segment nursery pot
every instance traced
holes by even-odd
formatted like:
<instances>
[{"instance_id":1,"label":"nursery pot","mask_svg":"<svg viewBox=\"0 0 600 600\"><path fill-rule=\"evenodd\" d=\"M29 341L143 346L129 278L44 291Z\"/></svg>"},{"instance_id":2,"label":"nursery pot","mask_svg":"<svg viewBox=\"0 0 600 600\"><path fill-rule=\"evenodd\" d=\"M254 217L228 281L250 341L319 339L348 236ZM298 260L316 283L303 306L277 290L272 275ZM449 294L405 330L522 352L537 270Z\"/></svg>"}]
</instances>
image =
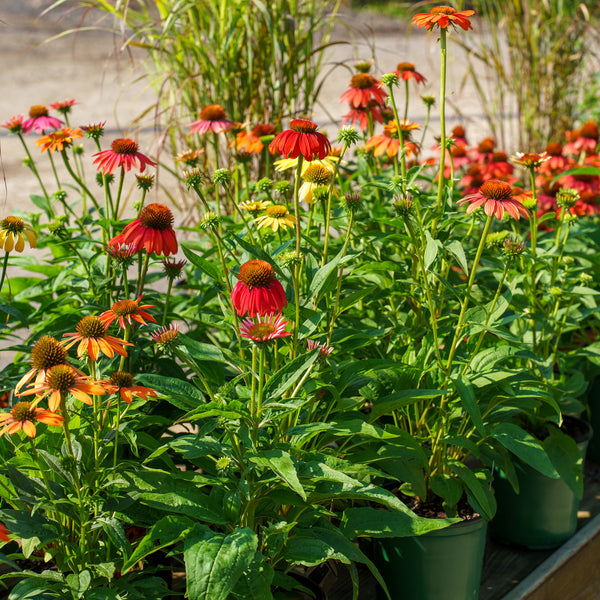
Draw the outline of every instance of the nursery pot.
<instances>
[{"instance_id":1,"label":"nursery pot","mask_svg":"<svg viewBox=\"0 0 600 600\"><path fill-rule=\"evenodd\" d=\"M586 456L595 462L600 463L600 377L595 377L590 387L587 398L588 408L588 416L590 424L594 432L588 446Z\"/></svg>"},{"instance_id":2,"label":"nursery pot","mask_svg":"<svg viewBox=\"0 0 600 600\"><path fill-rule=\"evenodd\" d=\"M532 549L550 549L558 547L575 533L577 526L577 516L579 501L573 492L562 479L553 479L546 476L520 461L515 461L515 468L519 485L519 494L515 493L504 473L498 469L494 474L494 488L497 504L497 511L490 525L490 532L493 538L504 543L519 545ZM590 425L577 418L587 435L577 444L584 458L587 446L592 433Z\"/></svg>"},{"instance_id":3,"label":"nursery pot","mask_svg":"<svg viewBox=\"0 0 600 600\"><path fill-rule=\"evenodd\" d=\"M373 553L375 563L387 585L392 600L478 600L486 538L487 522L482 517L460 522L443 529L431 531L419 536L396 538L381 538L373 540ZM383 590L378 588L378 600L385 598Z\"/></svg>"}]
</instances>

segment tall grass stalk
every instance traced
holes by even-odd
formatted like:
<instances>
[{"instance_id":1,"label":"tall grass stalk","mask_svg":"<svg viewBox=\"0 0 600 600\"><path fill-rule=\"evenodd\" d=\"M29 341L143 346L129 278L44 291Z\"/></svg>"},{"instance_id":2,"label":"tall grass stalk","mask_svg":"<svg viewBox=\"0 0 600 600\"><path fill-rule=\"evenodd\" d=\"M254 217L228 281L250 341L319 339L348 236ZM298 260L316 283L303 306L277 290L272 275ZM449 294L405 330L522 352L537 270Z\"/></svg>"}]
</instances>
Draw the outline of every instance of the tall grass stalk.
<instances>
[{"instance_id":1,"label":"tall grass stalk","mask_svg":"<svg viewBox=\"0 0 600 600\"><path fill-rule=\"evenodd\" d=\"M573 2L569 0L509 0L503 3L492 0L476 0L468 4L483 19L479 47L468 47L474 38L454 40L468 50L469 68L468 76L474 83L481 100L491 131L503 147L526 150L544 147L551 140L560 141L566 129L572 129L585 86L585 81L593 52L592 38L595 34L590 13L598 4L593 0Z\"/></svg>"}]
</instances>

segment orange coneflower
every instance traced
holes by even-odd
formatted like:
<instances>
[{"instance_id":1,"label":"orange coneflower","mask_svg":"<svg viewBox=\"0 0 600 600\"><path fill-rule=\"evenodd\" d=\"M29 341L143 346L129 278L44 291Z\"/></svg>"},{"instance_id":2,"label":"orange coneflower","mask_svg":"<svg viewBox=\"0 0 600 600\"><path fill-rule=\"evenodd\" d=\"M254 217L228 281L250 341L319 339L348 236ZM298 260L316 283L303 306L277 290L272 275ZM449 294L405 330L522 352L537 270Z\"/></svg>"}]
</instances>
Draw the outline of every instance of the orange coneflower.
<instances>
[{"instance_id":1,"label":"orange coneflower","mask_svg":"<svg viewBox=\"0 0 600 600\"><path fill-rule=\"evenodd\" d=\"M38 395L41 399L49 395L48 404L51 411L57 410L61 403L61 398L68 393L69 393L78 400L88 405L92 405L92 400L90 395L103 395L107 393L104 387L95 382L91 382L89 377L84 375L69 365L64 364L55 366L48 370L43 384L35 384L29 389L18 394L17 396Z\"/></svg>"},{"instance_id":2,"label":"orange coneflower","mask_svg":"<svg viewBox=\"0 0 600 600\"><path fill-rule=\"evenodd\" d=\"M117 319L122 329L126 328L125 320L130 326L133 320L143 325L148 325L147 321L152 322L156 322L155 318L144 310L155 306L153 305L140 305L139 303L143 295L136 300L122 300L115 302L111 308L100 315L101 320L108 326Z\"/></svg>"},{"instance_id":3,"label":"orange coneflower","mask_svg":"<svg viewBox=\"0 0 600 600\"><path fill-rule=\"evenodd\" d=\"M178 246L174 230L172 226L174 218L169 208L162 204L152 203L144 207L141 211L139 217L127 225L125 227L120 235L120 241L126 244L130 243L134 245L136 253L144 249L150 254L154 253L161 255L177 254Z\"/></svg>"},{"instance_id":4,"label":"orange coneflower","mask_svg":"<svg viewBox=\"0 0 600 600\"><path fill-rule=\"evenodd\" d=\"M231 300L237 314L241 316L247 313L249 317L268 315L278 313L288 304L283 287L280 282L276 279L273 267L265 261L257 259L253 259L242 265L237 276L239 280L232 291Z\"/></svg>"},{"instance_id":5,"label":"orange coneflower","mask_svg":"<svg viewBox=\"0 0 600 600\"><path fill-rule=\"evenodd\" d=\"M420 28L424 27L428 30L438 27L441 29L445 29L451 26L459 25L463 30L473 29L469 18L474 14L474 10L467 10L458 12L453 8L449 6L439 6L431 9L429 13L420 13L413 16L412 20L412 24Z\"/></svg>"},{"instance_id":6,"label":"orange coneflower","mask_svg":"<svg viewBox=\"0 0 600 600\"><path fill-rule=\"evenodd\" d=\"M261 138L274 135L276 130L274 126L269 124L258 124L250 131L243 130L237 133L236 138L230 145L231 148L235 145L236 151L251 154L260 154L264 148L264 144Z\"/></svg>"},{"instance_id":7,"label":"orange coneflower","mask_svg":"<svg viewBox=\"0 0 600 600\"><path fill-rule=\"evenodd\" d=\"M342 117L342 126L346 124L349 121L353 126L357 121L362 131L366 131L369 126L369 117L371 117L372 123L377 122L383 124L384 122L384 117L382 111L385 108L373 101L370 101L366 107L352 107L348 113Z\"/></svg>"},{"instance_id":8,"label":"orange coneflower","mask_svg":"<svg viewBox=\"0 0 600 600\"><path fill-rule=\"evenodd\" d=\"M384 126L382 134L372 136L365 145L365 150L372 150L375 157L381 156L385 153L390 159L398 154L400 143L398 135L398 126L395 120ZM416 155L420 152L418 145L410 140L411 131L420 128L420 125L406 121L402 121L399 126L403 133L406 156Z\"/></svg>"},{"instance_id":9,"label":"orange coneflower","mask_svg":"<svg viewBox=\"0 0 600 600\"><path fill-rule=\"evenodd\" d=\"M42 336L34 345L31 351L31 363L32 367L21 379L16 385L15 390L17 394L22 387L36 377L35 383L38 385L42 384L50 368L67 363L68 355L66 348L52 336Z\"/></svg>"},{"instance_id":10,"label":"orange coneflower","mask_svg":"<svg viewBox=\"0 0 600 600\"><path fill-rule=\"evenodd\" d=\"M157 391L143 386L135 385L133 377L130 373L123 371L117 371L113 373L108 381L98 382L103 384L106 390L110 394L118 394L127 404L131 404L134 396L146 400L150 397L157 398Z\"/></svg>"},{"instance_id":11,"label":"orange coneflower","mask_svg":"<svg viewBox=\"0 0 600 600\"><path fill-rule=\"evenodd\" d=\"M294 159L301 155L309 162L317 158L323 159L331 152L331 145L326 136L316 131L318 125L310 120L298 119L290 121L290 129L284 131L276 136L270 144L269 149L272 154L277 153L281 154L286 158L290 158Z\"/></svg>"},{"instance_id":12,"label":"orange coneflower","mask_svg":"<svg viewBox=\"0 0 600 600\"><path fill-rule=\"evenodd\" d=\"M112 141L111 148L100 152L93 155L94 159L93 164L98 164L97 169L105 175L111 175L116 168L122 167L126 173L132 168L138 168L142 173L145 169L146 165L156 166L156 163L139 151L139 146L135 141L127 138L120 138Z\"/></svg>"},{"instance_id":13,"label":"orange coneflower","mask_svg":"<svg viewBox=\"0 0 600 600\"><path fill-rule=\"evenodd\" d=\"M53 153L57 150L62 152L64 149L72 144L74 139L83 137L83 133L81 129L77 128L75 129L68 127L66 127L56 131L45 135L41 137L35 142L37 146L40 146L40 152L42 153L48 150Z\"/></svg>"},{"instance_id":14,"label":"orange coneflower","mask_svg":"<svg viewBox=\"0 0 600 600\"><path fill-rule=\"evenodd\" d=\"M67 349L78 343L77 352L78 358L88 355L92 361L97 361L101 352L110 358L116 353L122 356L128 356L124 346L134 345L126 341L107 334L108 325L99 317L95 316L86 316L81 319L76 327L76 332L72 333L68 333L63 335L71 340L62 342Z\"/></svg>"},{"instance_id":15,"label":"orange coneflower","mask_svg":"<svg viewBox=\"0 0 600 600\"><path fill-rule=\"evenodd\" d=\"M457 204L462 205L468 202L467 215L483 205L485 213L488 217L494 215L500 220L503 218L505 210L512 217L519 220L520 216L529 217L529 211L524 207L522 203L515 199L513 195L513 190L510 184L497 180L491 180L484 183L479 189L477 193L468 195L462 198Z\"/></svg>"},{"instance_id":16,"label":"orange coneflower","mask_svg":"<svg viewBox=\"0 0 600 600\"><path fill-rule=\"evenodd\" d=\"M60 426L64 421L64 417L49 410L36 407L26 401L22 401L15 404L9 412L5 413L0 413L0 437L6 433L11 434L18 432L22 429L27 436L31 438L35 437L36 433L36 427L33 421L39 421L46 424L54 426ZM6 540L0 536L0 539Z\"/></svg>"}]
</instances>

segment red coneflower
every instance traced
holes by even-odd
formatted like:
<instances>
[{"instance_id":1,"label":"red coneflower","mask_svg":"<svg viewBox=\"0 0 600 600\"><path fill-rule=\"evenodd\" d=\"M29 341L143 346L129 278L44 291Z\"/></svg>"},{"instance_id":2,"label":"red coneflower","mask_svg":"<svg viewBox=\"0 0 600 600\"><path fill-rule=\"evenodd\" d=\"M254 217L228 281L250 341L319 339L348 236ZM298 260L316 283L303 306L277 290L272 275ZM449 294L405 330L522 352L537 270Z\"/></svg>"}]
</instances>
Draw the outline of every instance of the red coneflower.
<instances>
[{"instance_id":1,"label":"red coneflower","mask_svg":"<svg viewBox=\"0 0 600 600\"><path fill-rule=\"evenodd\" d=\"M100 152L93 155L94 159L93 164L98 164L97 169L105 175L111 175L116 168L122 167L126 173L132 168L139 168L140 172L144 171L147 165L156 166L156 163L139 151L139 146L135 141L127 138L120 138L112 141L111 148Z\"/></svg>"},{"instance_id":2,"label":"red coneflower","mask_svg":"<svg viewBox=\"0 0 600 600\"><path fill-rule=\"evenodd\" d=\"M120 235L120 242L133 245L137 253L144 248L149 254L153 253L166 256L177 253L178 247L175 232L172 226L174 218L169 208L162 204L152 203L144 207L140 212L140 216L125 227Z\"/></svg>"},{"instance_id":3,"label":"red coneflower","mask_svg":"<svg viewBox=\"0 0 600 600\"><path fill-rule=\"evenodd\" d=\"M276 339L291 336L290 332L285 331L285 327L288 325L288 321L285 321L282 314L276 315L267 315L261 318L260 316L256 323L250 318L245 318L240 325L240 336L251 340L257 343L262 343Z\"/></svg>"},{"instance_id":4,"label":"red coneflower","mask_svg":"<svg viewBox=\"0 0 600 600\"><path fill-rule=\"evenodd\" d=\"M384 123L384 116L383 118L381 107L372 101L365 107L351 108L349 112L342 117L342 126L349 121L351 125L354 125L357 121L362 131L367 131L369 124L369 116L371 116L372 122Z\"/></svg>"},{"instance_id":5,"label":"red coneflower","mask_svg":"<svg viewBox=\"0 0 600 600\"><path fill-rule=\"evenodd\" d=\"M596 152L599 136L599 129L597 124L593 121L587 121L580 129L566 132L566 135L569 141L564 147L563 152L567 155L577 155L581 153L591 154Z\"/></svg>"},{"instance_id":6,"label":"red coneflower","mask_svg":"<svg viewBox=\"0 0 600 600\"><path fill-rule=\"evenodd\" d=\"M152 339L157 345L162 346L167 346L171 344L177 337L179 333L178 330L178 325L175 323L171 323L168 327L164 326L152 332L150 335Z\"/></svg>"},{"instance_id":7,"label":"red coneflower","mask_svg":"<svg viewBox=\"0 0 600 600\"><path fill-rule=\"evenodd\" d=\"M108 326L117 319L122 329L126 328L125 320L130 326L133 320L143 325L148 325L147 321L152 322L156 322L155 318L144 309L154 308L154 305L140 305L139 303L143 295L136 300L122 300L115 302L111 308L99 315L103 322Z\"/></svg>"},{"instance_id":8,"label":"red coneflower","mask_svg":"<svg viewBox=\"0 0 600 600\"><path fill-rule=\"evenodd\" d=\"M22 429L27 436L31 438L35 437L36 433L36 427L34 422L37 421L53 426L60 426L64 421L64 417L49 410L32 406L32 402L22 401L15 404L9 412L0 414L0 437L6 433L13 434ZM5 527L1 526L6 534L8 533ZM9 541L3 537L0 536L0 540Z\"/></svg>"},{"instance_id":9,"label":"red coneflower","mask_svg":"<svg viewBox=\"0 0 600 600\"><path fill-rule=\"evenodd\" d=\"M29 118L22 122L22 132L26 134L33 130L37 133L41 134L50 129L57 129L61 127L63 123L57 118L49 116L47 107L43 105L35 105L30 108L29 114Z\"/></svg>"},{"instance_id":10,"label":"red coneflower","mask_svg":"<svg viewBox=\"0 0 600 600\"><path fill-rule=\"evenodd\" d=\"M227 119L225 110L218 104L205 106L201 111L199 120L195 121L188 125L192 133L204 134L210 131L217 133L225 132L233 126L233 122Z\"/></svg>"},{"instance_id":11,"label":"red coneflower","mask_svg":"<svg viewBox=\"0 0 600 600\"><path fill-rule=\"evenodd\" d=\"M69 127L66 127L56 131L45 135L36 140L35 144L40 147L40 152L42 153L48 150L53 153L57 150L62 151L73 143L73 139L82 138L83 134L82 130L78 128L74 129Z\"/></svg>"},{"instance_id":12,"label":"red coneflower","mask_svg":"<svg viewBox=\"0 0 600 600\"><path fill-rule=\"evenodd\" d=\"M457 204L462 205L468 203L467 214L471 213L482 205L487 216L495 215L500 221L503 217L505 211L512 217L519 220L520 216L529 217L529 211L517 200L513 196L513 191L511 185L505 182L497 180L491 180L484 183L479 189L477 193L468 195L462 198Z\"/></svg>"},{"instance_id":13,"label":"red coneflower","mask_svg":"<svg viewBox=\"0 0 600 600\"><path fill-rule=\"evenodd\" d=\"M438 27L441 29L445 29L451 26L459 25L465 31L473 28L469 19L474 14L474 10L468 10L457 12L454 8L447 6L439 6L431 9L429 13L420 13L413 16L412 21L412 25L416 25L420 28L424 27L428 30Z\"/></svg>"},{"instance_id":14,"label":"red coneflower","mask_svg":"<svg viewBox=\"0 0 600 600\"><path fill-rule=\"evenodd\" d=\"M237 276L239 280L231 293L231 301L238 315L242 316L246 314L250 317L275 314L280 312L288 304L283 287L280 282L276 279L273 267L265 261L257 259L253 259L242 265Z\"/></svg>"},{"instance_id":15,"label":"red coneflower","mask_svg":"<svg viewBox=\"0 0 600 600\"><path fill-rule=\"evenodd\" d=\"M425 84L427 80L424 76L416 71L413 63L402 62L397 65L397 68L395 74L404 81L408 81L414 79L416 83L420 83Z\"/></svg>"},{"instance_id":16,"label":"red coneflower","mask_svg":"<svg viewBox=\"0 0 600 600\"><path fill-rule=\"evenodd\" d=\"M366 73L359 73L353 76L349 85L349 89L344 92L338 102L346 102L352 107L356 108L360 107L364 108L368 106L370 101L374 101L379 105L383 105L388 94L384 89L380 87L379 82L376 78Z\"/></svg>"},{"instance_id":17,"label":"red coneflower","mask_svg":"<svg viewBox=\"0 0 600 600\"><path fill-rule=\"evenodd\" d=\"M59 408L61 401L61 397L69 393L78 400L88 405L92 405L92 400L90 395L102 395L106 394L105 388L95 382L90 382L90 378L68 365L64 364L55 366L49 369L42 384L35 384L29 389L18 394L18 396L37 395L41 398L49 395L48 403L50 411L55 411Z\"/></svg>"},{"instance_id":18,"label":"red coneflower","mask_svg":"<svg viewBox=\"0 0 600 600\"><path fill-rule=\"evenodd\" d=\"M5 542L10 542L9 534L11 533L9 531L4 524L0 523L0 540L4 541Z\"/></svg>"},{"instance_id":19,"label":"red coneflower","mask_svg":"<svg viewBox=\"0 0 600 600\"><path fill-rule=\"evenodd\" d=\"M128 356L124 346L134 345L126 341L107 334L108 325L99 317L95 316L86 316L81 319L76 327L76 332L72 333L68 333L63 335L71 340L62 342L67 350L78 342L77 353L78 358L88 355L92 361L97 361L101 352L110 358L116 353L122 356Z\"/></svg>"},{"instance_id":20,"label":"red coneflower","mask_svg":"<svg viewBox=\"0 0 600 600\"><path fill-rule=\"evenodd\" d=\"M316 131L318 125L309 120L299 119L295 119L290 122L290 129L284 131L277 135L270 144L269 147L271 154L277 153L281 154L286 158L290 158L295 159L301 154L306 161L311 161L317 158L324 159L330 152L332 148L330 143L326 136Z\"/></svg>"},{"instance_id":21,"label":"red coneflower","mask_svg":"<svg viewBox=\"0 0 600 600\"><path fill-rule=\"evenodd\" d=\"M157 394L155 390L143 386L135 385L133 377L130 373L123 371L116 371L111 375L109 380L101 382L109 394L118 394L127 404L131 404L134 396L146 400L150 397L156 398Z\"/></svg>"}]
</instances>

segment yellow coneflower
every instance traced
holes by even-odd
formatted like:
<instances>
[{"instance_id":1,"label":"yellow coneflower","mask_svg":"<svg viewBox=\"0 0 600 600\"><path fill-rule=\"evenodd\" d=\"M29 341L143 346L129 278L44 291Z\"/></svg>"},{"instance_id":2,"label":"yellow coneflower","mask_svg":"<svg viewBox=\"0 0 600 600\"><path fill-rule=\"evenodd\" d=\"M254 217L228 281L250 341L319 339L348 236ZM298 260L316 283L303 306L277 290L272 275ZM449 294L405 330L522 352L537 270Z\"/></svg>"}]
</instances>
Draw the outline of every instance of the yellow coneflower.
<instances>
[{"instance_id":1,"label":"yellow coneflower","mask_svg":"<svg viewBox=\"0 0 600 600\"><path fill-rule=\"evenodd\" d=\"M29 243L30 247L35 248L37 241L37 234L30 225L26 224L20 217L9 216L0 221L0 249L4 249L8 253L14 249L18 252L22 252L25 248L24 233Z\"/></svg>"},{"instance_id":2,"label":"yellow coneflower","mask_svg":"<svg viewBox=\"0 0 600 600\"><path fill-rule=\"evenodd\" d=\"M285 229L289 227L294 227L296 223L294 216L290 214L285 205L274 205L268 207L266 210L266 214L256 219L256 224L258 228L262 228L269 227L275 232L279 230L279 228Z\"/></svg>"}]
</instances>

